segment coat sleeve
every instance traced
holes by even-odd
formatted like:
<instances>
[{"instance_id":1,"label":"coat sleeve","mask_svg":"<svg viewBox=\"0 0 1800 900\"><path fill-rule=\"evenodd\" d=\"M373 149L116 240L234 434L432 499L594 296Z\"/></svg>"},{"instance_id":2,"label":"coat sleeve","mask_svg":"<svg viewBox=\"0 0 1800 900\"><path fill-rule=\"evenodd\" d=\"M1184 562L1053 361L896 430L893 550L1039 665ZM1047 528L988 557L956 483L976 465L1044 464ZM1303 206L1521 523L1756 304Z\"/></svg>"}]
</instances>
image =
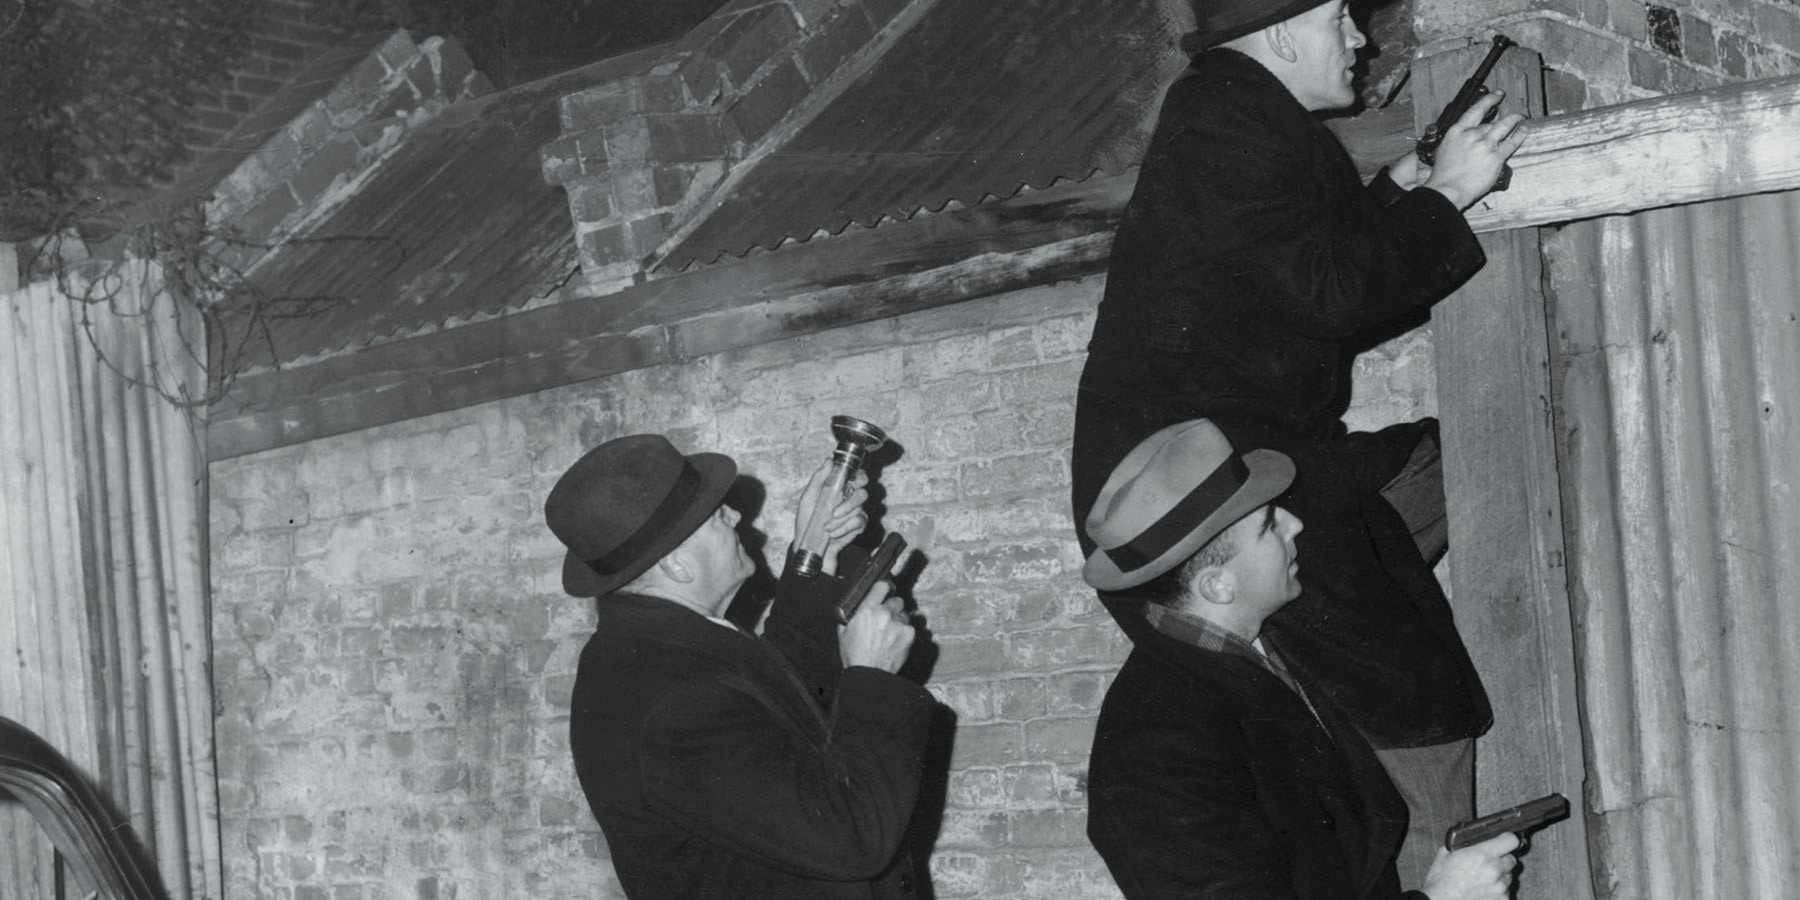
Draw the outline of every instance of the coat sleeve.
<instances>
[{"instance_id":1,"label":"coat sleeve","mask_svg":"<svg viewBox=\"0 0 1800 900\"><path fill-rule=\"evenodd\" d=\"M837 682L843 669L836 616L836 603L849 588L845 579L821 573L809 578L797 576L790 571L783 573L768 615L764 621L762 637L781 653L813 692L815 701L824 709L832 706ZM839 559L840 566L856 558L850 547Z\"/></svg>"},{"instance_id":2,"label":"coat sleeve","mask_svg":"<svg viewBox=\"0 0 1800 900\"><path fill-rule=\"evenodd\" d=\"M1096 747L1097 765L1111 770L1090 796L1089 834L1127 900L1174 897L1225 900L1291 900L1296 896L1288 870L1291 865L1279 834L1259 809L1246 762L1217 743L1197 741L1192 730L1170 728L1133 730L1130 739L1110 748Z\"/></svg>"},{"instance_id":3,"label":"coat sleeve","mask_svg":"<svg viewBox=\"0 0 1800 900\"><path fill-rule=\"evenodd\" d=\"M693 833L765 865L806 878L853 881L875 878L891 863L900 848L918 795L930 714L930 696L918 685L884 672L860 667L844 670L824 745L815 745L803 731L782 720L752 682L736 687L720 682L697 682L677 688L660 700L645 721L639 766L647 797L654 808Z\"/></svg>"},{"instance_id":4,"label":"coat sleeve","mask_svg":"<svg viewBox=\"0 0 1800 900\"><path fill-rule=\"evenodd\" d=\"M1441 298L1479 268L1486 258L1460 211L1437 191L1422 188L1398 193L1385 204L1351 177L1337 179L1323 143L1331 138L1294 128L1231 102L1206 103L1172 138L1171 153L1181 161L1196 214L1211 221L1201 232L1217 244L1202 253L1211 271L1198 273L1198 283L1233 282L1235 289L1217 292L1277 313L1291 330L1322 340L1342 340Z\"/></svg>"}]
</instances>

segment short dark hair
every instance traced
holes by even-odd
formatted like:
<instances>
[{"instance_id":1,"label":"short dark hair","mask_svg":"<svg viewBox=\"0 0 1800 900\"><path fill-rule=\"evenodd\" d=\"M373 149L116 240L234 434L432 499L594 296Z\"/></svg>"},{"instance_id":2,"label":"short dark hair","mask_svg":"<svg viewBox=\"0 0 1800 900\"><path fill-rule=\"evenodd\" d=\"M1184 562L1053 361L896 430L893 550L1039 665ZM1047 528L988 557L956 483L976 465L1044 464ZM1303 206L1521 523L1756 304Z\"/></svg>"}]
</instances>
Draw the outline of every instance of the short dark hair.
<instances>
[{"instance_id":1,"label":"short dark hair","mask_svg":"<svg viewBox=\"0 0 1800 900\"><path fill-rule=\"evenodd\" d=\"M1196 573L1207 567L1224 565L1236 556L1239 549L1236 538L1228 527L1203 545L1184 561L1166 572L1141 585L1119 592L1125 596L1167 606L1178 606L1184 598L1186 587Z\"/></svg>"}]
</instances>

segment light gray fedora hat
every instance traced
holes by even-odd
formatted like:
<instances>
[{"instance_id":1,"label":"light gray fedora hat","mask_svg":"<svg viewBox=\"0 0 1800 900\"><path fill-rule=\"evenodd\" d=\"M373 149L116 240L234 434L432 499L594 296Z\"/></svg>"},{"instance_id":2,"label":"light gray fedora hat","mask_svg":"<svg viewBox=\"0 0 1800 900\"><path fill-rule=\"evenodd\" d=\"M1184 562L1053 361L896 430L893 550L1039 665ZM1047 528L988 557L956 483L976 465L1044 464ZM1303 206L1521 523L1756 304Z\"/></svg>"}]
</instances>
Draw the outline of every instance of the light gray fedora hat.
<instances>
[{"instance_id":1,"label":"light gray fedora hat","mask_svg":"<svg viewBox=\"0 0 1800 900\"><path fill-rule=\"evenodd\" d=\"M1289 456L1262 448L1239 456L1216 424L1202 418L1165 427L1140 443L1113 469L1086 522L1087 533L1098 547L1085 561L1083 579L1098 590L1120 590L1141 585L1178 566L1232 523L1281 495L1293 481L1295 470Z\"/></svg>"}]
</instances>

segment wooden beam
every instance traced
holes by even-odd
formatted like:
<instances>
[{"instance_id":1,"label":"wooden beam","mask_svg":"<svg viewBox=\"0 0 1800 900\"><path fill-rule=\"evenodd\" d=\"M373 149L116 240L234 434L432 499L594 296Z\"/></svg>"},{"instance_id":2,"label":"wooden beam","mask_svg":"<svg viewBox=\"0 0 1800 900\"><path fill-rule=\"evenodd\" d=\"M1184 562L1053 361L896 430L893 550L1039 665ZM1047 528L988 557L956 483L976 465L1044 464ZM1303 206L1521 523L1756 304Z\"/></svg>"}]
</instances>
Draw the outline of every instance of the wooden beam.
<instances>
[{"instance_id":1,"label":"wooden beam","mask_svg":"<svg viewBox=\"0 0 1800 900\"><path fill-rule=\"evenodd\" d=\"M1468 211L1469 222L1479 232L1493 232L1800 187L1800 75L1645 100L1528 122L1529 140L1512 161L1515 172L1510 190L1489 195Z\"/></svg>"},{"instance_id":2,"label":"wooden beam","mask_svg":"<svg viewBox=\"0 0 1800 900\"><path fill-rule=\"evenodd\" d=\"M910 221L842 234L660 278L607 297L579 299L357 350L306 365L247 373L209 413L209 458L223 459L628 371L1103 271L1118 217L1135 183L1135 175L1066 184L967 210L916 217Z\"/></svg>"},{"instance_id":3,"label":"wooden beam","mask_svg":"<svg viewBox=\"0 0 1800 900\"><path fill-rule=\"evenodd\" d=\"M1432 321L1450 543L1451 595L1459 628L1491 700L1496 722L1477 747L1477 811L1484 813L1560 790L1577 808L1572 819L1533 837L1518 897L1592 898L1583 814L1584 761L1577 705L1571 616L1566 582L1554 434L1549 414L1549 341L1537 229L1522 229L1482 236L1489 263L1468 284L1433 308ZM1475 67L1486 47L1475 47L1417 61L1413 71L1414 98L1423 128ZM1507 90L1506 112L1542 110L1540 63L1536 55L1519 49L1503 57L1490 82Z\"/></svg>"}]
</instances>

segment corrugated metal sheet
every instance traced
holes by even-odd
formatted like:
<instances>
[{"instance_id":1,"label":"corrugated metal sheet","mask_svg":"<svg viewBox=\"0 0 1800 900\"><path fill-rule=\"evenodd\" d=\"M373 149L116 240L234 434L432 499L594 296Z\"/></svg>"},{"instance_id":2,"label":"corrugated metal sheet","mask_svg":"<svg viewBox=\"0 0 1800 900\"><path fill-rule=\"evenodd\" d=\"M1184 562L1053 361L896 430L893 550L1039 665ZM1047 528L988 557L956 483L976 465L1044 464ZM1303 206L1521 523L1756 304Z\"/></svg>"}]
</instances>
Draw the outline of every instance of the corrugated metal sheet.
<instances>
[{"instance_id":1,"label":"corrugated metal sheet","mask_svg":"<svg viewBox=\"0 0 1800 900\"><path fill-rule=\"evenodd\" d=\"M26 726L62 750L73 762L92 771L99 759L91 693L93 644L86 623L84 577L77 517L79 456L71 448L79 439L81 424L77 408L61 401L75 392L74 305L61 298L50 285L44 285L0 297L0 601L0 712ZM0 805L0 897L52 897L51 844L26 810L15 803Z\"/></svg>"},{"instance_id":2,"label":"corrugated metal sheet","mask_svg":"<svg viewBox=\"0 0 1800 900\"><path fill-rule=\"evenodd\" d=\"M1569 225L1545 244L1564 365L1559 399L1565 508L1590 765L1588 790L1599 896L1669 900L1800 897L1800 710L1800 395L1800 194L1787 192L1666 209Z\"/></svg>"},{"instance_id":3,"label":"corrugated metal sheet","mask_svg":"<svg viewBox=\"0 0 1800 900\"><path fill-rule=\"evenodd\" d=\"M1138 164L1164 87L1187 64L1177 45L1179 30L1152 0L1060 0L1054 3L996 3L991 0L939 0L925 18L897 41L876 65L737 185L731 196L661 262L677 269L813 236L819 230L836 234L853 222L864 226L943 208L953 200L967 206L1016 194L1024 186L1043 188L1059 179L1084 180L1098 173L1116 174Z\"/></svg>"},{"instance_id":4,"label":"corrugated metal sheet","mask_svg":"<svg viewBox=\"0 0 1800 900\"><path fill-rule=\"evenodd\" d=\"M187 352L200 344L198 316L158 296L154 270L134 263L107 281L106 296L65 295L49 282L0 296L0 712L40 734L84 770L127 815L172 897L218 897L223 890L213 750L209 625L204 555L206 523L204 444L187 412L161 397L185 386L192 397L205 383L204 363ZM0 808L0 897L51 897L47 842L33 820L14 805Z\"/></svg>"},{"instance_id":5,"label":"corrugated metal sheet","mask_svg":"<svg viewBox=\"0 0 1800 900\"><path fill-rule=\"evenodd\" d=\"M558 100L584 84L641 72L661 56L652 50L454 106L409 136L391 159L320 225L283 248L254 272L253 283L291 317L268 320L268 339L248 344L250 366L271 363L270 346L286 362L521 305L552 290L579 265L565 193L542 180L539 150L560 135ZM230 333L241 334L242 319L229 322Z\"/></svg>"}]
</instances>

